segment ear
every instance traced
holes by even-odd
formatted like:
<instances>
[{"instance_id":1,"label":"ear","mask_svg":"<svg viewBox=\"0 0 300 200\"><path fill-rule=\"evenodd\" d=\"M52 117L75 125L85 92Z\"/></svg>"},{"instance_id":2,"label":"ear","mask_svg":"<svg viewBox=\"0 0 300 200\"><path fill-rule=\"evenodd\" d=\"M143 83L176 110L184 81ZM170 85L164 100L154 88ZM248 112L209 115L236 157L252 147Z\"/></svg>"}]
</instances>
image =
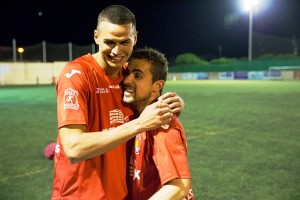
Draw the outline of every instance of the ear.
<instances>
[{"instance_id":1,"label":"ear","mask_svg":"<svg viewBox=\"0 0 300 200\"><path fill-rule=\"evenodd\" d=\"M98 39L99 39L99 35L97 30L94 30L94 40L96 44L99 44Z\"/></svg>"},{"instance_id":2,"label":"ear","mask_svg":"<svg viewBox=\"0 0 300 200\"><path fill-rule=\"evenodd\" d=\"M135 46L137 42L137 31L136 34L134 36L134 42L133 46Z\"/></svg>"},{"instance_id":3,"label":"ear","mask_svg":"<svg viewBox=\"0 0 300 200\"><path fill-rule=\"evenodd\" d=\"M162 90L164 86L165 82L162 80L158 80L154 83L153 87L154 85L153 90L153 91L158 92Z\"/></svg>"}]
</instances>

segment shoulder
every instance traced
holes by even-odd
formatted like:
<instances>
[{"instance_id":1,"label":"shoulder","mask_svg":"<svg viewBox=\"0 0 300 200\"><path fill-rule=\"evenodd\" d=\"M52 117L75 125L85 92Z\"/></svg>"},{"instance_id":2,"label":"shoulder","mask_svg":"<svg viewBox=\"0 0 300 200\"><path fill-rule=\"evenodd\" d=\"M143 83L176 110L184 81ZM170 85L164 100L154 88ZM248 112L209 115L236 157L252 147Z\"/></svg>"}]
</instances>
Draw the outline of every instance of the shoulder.
<instances>
[{"instance_id":1,"label":"shoulder","mask_svg":"<svg viewBox=\"0 0 300 200\"><path fill-rule=\"evenodd\" d=\"M181 143L184 141L186 141L186 137L185 134L184 129L181 123L177 117L178 116L174 116L172 120L169 125L163 126L153 131L152 132L153 137L158 140L162 140L166 142L170 142Z\"/></svg>"},{"instance_id":2,"label":"shoulder","mask_svg":"<svg viewBox=\"0 0 300 200\"><path fill-rule=\"evenodd\" d=\"M87 75L94 70L95 67L92 55L91 54L87 54L73 60L66 63L61 72L64 75L68 76L67 74L73 75L74 74L82 75L87 74Z\"/></svg>"},{"instance_id":3,"label":"shoulder","mask_svg":"<svg viewBox=\"0 0 300 200\"><path fill-rule=\"evenodd\" d=\"M93 57L89 54L85 54L87 55L84 55L73 60L66 63L65 68L74 68L81 69L86 68L90 65L91 65L92 62L91 57Z\"/></svg>"},{"instance_id":4,"label":"shoulder","mask_svg":"<svg viewBox=\"0 0 300 200\"><path fill-rule=\"evenodd\" d=\"M57 81L57 85L61 85L65 87L62 88L68 87L83 86L81 85L87 83L89 79L88 79L92 74L92 69L90 69L89 65L89 55L85 55L68 62L67 62L61 71Z\"/></svg>"},{"instance_id":5,"label":"shoulder","mask_svg":"<svg viewBox=\"0 0 300 200\"><path fill-rule=\"evenodd\" d=\"M170 123L168 124L170 125L160 127L163 129L164 129L169 132L176 132L183 133L184 131L183 125L182 124L176 115L173 115L173 117Z\"/></svg>"}]
</instances>

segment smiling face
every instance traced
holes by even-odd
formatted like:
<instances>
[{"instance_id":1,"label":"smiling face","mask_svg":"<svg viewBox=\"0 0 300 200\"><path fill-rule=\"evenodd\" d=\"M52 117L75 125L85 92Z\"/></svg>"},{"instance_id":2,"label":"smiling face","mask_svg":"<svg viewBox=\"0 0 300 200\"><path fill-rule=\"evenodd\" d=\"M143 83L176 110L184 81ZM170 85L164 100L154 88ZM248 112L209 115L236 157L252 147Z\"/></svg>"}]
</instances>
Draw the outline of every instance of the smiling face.
<instances>
[{"instance_id":1,"label":"smiling face","mask_svg":"<svg viewBox=\"0 0 300 200\"><path fill-rule=\"evenodd\" d=\"M99 52L96 58L100 65L108 74L112 76L117 75L122 66L126 63L132 52L133 48L136 43L137 39L137 34L132 24L117 25L106 21L101 21L98 26L94 33L94 37L95 41L99 46Z\"/></svg>"},{"instance_id":2,"label":"smiling face","mask_svg":"<svg viewBox=\"0 0 300 200\"><path fill-rule=\"evenodd\" d=\"M153 101L160 96L160 91L164 85L164 80L158 80L153 82L151 70L151 64L148 60L144 59L131 59L126 70L126 73L123 82L124 88L124 92L123 101L130 104L134 105L137 110L141 113L144 108Z\"/></svg>"}]
</instances>

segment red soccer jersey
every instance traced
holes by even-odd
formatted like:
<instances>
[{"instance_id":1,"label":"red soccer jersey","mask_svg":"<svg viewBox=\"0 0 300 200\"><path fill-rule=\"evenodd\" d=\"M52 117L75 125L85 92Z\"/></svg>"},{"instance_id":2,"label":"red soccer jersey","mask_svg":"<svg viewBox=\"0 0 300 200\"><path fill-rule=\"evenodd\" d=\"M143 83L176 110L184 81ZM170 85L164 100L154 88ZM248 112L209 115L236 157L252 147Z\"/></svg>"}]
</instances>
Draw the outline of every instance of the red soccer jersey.
<instances>
[{"instance_id":1,"label":"red soccer jersey","mask_svg":"<svg viewBox=\"0 0 300 200\"><path fill-rule=\"evenodd\" d=\"M113 78L107 77L105 73L90 53L75 60L68 63L61 72L56 88L57 94L57 104L58 128L70 124L83 124L87 126L87 132L101 131L105 129L110 129L122 124L129 120L133 115L131 109L122 104L122 90L120 86L123 78L122 74L117 78ZM56 153L54 160L54 177L52 199L91 199L95 200L110 199L123 199L127 196L126 179L126 143L102 155L72 165L66 156L58 134Z\"/></svg>"},{"instance_id":2,"label":"red soccer jersey","mask_svg":"<svg viewBox=\"0 0 300 200\"><path fill-rule=\"evenodd\" d=\"M130 160L130 170L129 193L130 199L137 200L144 200L149 198L161 188L165 184L171 180L177 178L189 179L191 177L188 165L186 143L186 137L182 125L175 115L168 128L164 129L162 127L153 131L142 133L136 136L134 146ZM191 189L190 194L184 199L193 199L193 194Z\"/></svg>"}]
</instances>

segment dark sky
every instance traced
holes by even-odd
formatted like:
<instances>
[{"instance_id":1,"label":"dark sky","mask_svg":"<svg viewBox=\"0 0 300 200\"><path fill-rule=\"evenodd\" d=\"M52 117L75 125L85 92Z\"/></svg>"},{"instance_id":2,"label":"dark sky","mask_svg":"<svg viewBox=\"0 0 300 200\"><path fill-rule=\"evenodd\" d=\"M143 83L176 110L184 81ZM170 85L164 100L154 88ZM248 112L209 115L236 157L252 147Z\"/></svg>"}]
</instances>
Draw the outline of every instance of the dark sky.
<instances>
[{"instance_id":1,"label":"dark sky","mask_svg":"<svg viewBox=\"0 0 300 200\"><path fill-rule=\"evenodd\" d=\"M158 1L154 0L150 1L135 1L89 0L77 2L78 1L58 1L54 0L50 1L43 0L35 1L31 0L25 1L12 1L0 6L0 46L11 46L13 37L17 40L17 45L24 46L37 44L44 40L53 43L63 43L72 42L79 45L85 45L93 43L93 31L96 25L98 13L105 7L112 4L119 4L127 6L135 15L137 19L138 41L138 47L147 46L155 47L165 53L168 58L172 59L181 53L190 52L195 53L200 56L210 55L217 56L219 52L217 46L222 46L222 55L229 57L247 57L248 41L248 14L242 11L240 7L240 0L178 0L166 1L162 0ZM294 34L298 38L300 38L300 0L266 0L266 5L254 14L253 23L253 31L280 37L292 38ZM39 12L43 14L40 17Z\"/></svg>"}]
</instances>

